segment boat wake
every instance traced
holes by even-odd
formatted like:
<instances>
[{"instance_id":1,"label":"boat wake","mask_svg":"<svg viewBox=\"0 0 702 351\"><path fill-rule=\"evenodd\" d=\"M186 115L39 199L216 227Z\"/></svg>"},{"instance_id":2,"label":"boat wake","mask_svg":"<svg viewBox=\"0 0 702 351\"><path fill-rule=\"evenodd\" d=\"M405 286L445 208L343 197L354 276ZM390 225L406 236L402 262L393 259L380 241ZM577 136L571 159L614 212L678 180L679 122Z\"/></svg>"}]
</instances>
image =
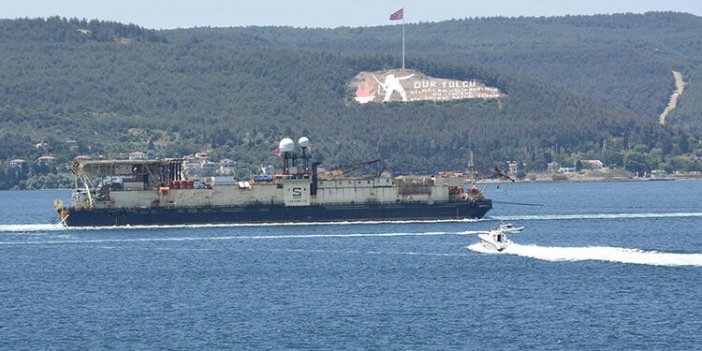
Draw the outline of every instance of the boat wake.
<instances>
[{"instance_id":1,"label":"boat wake","mask_svg":"<svg viewBox=\"0 0 702 351\"><path fill-rule=\"evenodd\" d=\"M23 232L45 232L66 230L66 227L60 224L0 224L0 232L8 232L12 233Z\"/></svg>"},{"instance_id":2,"label":"boat wake","mask_svg":"<svg viewBox=\"0 0 702 351\"><path fill-rule=\"evenodd\" d=\"M554 262L559 261L583 261L592 260L621 263L662 266L702 266L702 254L674 253L670 253L655 251L648 251L628 248L610 247L547 247L535 245L522 245L514 243L500 253L503 254L509 254ZM485 253L496 253L487 249L480 243L476 243L468 246L468 249L478 252Z\"/></svg>"},{"instance_id":3,"label":"boat wake","mask_svg":"<svg viewBox=\"0 0 702 351\"><path fill-rule=\"evenodd\" d=\"M409 224L454 223L471 223L485 221L485 219L453 219L449 220L419 220L377 221L349 221L327 222L304 222L270 223L237 223L215 224L189 224L167 225L147 225L105 226L66 227L60 224L0 224L0 232L41 232L45 231L74 230L94 231L95 230L137 230L160 229L173 229L222 228L253 227L275 227L298 226L336 226L359 225L394 224L400 225Z\"/></svg>"},{"instance_id":4,"label":"boat wake","mask_svg":"<svg viewBox=\"0 0 702 351\"><path fill-rule=\"evenodd\" d=\"M583 214L557 214L535 215L499 216L490 217L490 219L502 221L514 221L537 220L570 220L593 219L633 219L656 218L679 218L702 217L702 212L678 212L674 213L619 213Z\"/></svg>"}]
</instances>

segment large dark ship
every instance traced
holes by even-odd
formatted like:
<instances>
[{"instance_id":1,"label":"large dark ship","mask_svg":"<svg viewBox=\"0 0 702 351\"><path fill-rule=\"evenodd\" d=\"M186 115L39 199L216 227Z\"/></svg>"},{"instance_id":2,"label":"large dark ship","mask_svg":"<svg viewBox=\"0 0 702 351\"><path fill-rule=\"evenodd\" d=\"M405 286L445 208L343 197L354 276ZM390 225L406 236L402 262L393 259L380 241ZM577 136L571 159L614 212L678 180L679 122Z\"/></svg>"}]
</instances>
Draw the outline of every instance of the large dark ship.
<instances>
[{"instance_id":1,"label":"large dark ship","mask_svg":"<svg viewBox=\"0 0 702 351\"><path fill-rule=\"evenodd\" d=\"M318 171L318 163L311 163L308 151L309 141L305 136L298 141L301 157L295 150L295 143L287 137L278 145L283 161L282 173L258 176L246 181L218 181L217 177L194 179L184 178L183 159L133 160L79 160L70 164L75 180L71 206L63 206L58 200L55 204L62 223L68 226L182 225L189 224L268 223L368 221L441 220L479 219L493 206L474 185L465 189L465 178L436 175L423 177L392 177L386 174L360 177L354 177Z\"/></svg>"}]
</instances>

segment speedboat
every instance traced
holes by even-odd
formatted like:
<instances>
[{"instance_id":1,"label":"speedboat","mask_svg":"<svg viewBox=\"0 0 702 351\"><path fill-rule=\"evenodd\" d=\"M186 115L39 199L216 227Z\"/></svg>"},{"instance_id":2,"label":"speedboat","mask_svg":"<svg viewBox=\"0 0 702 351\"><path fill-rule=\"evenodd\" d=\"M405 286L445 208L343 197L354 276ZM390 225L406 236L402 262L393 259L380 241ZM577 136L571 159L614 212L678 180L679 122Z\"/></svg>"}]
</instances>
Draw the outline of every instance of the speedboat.
<instances>
[{"instance_id":1,"label":"speedboat","mask_svg":"<svg viewBox=\"0 0 702 351\"><path fill-rule=\"evenodd\" d=\"M500 252L507 248L512 242L508 238L506 232L499 227L494 227L489 232L485 233L478 234L481 244L488 249L493 250Z\"/></svg>"},{"instance_id":2,"label":"speedboat","mask_svg":"<svg viewBox=\"0 0 702 351\"><path fill-rule=\"evenodd\" d=\"M499 229L504 233L511 233L509 234L515 233L519 233L525 228L522 226L515 226L510 223L504 223L499 225Z\"/></svg>"}]
</instances>

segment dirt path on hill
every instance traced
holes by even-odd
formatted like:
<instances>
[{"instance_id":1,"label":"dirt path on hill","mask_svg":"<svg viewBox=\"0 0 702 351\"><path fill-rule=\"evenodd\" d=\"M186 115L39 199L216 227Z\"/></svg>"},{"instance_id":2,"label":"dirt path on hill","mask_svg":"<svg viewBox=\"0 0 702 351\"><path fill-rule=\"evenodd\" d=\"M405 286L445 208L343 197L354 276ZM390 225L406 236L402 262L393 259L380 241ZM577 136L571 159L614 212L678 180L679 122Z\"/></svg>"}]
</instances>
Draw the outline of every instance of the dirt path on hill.
<instances>
[{"instance_id":1,"label":"dirt path on hill","mask_svg":"<svg viewBox=\"0 0 702 351\"><path fill-rule=\"evenodd\" d=\"M675 89L671 96L668 104L664 111L663 111L659 117L659 123L664 126L665 120L667 116L672 110L676 108L677 104L678 97L683 93L684 87L684 83L682 73L677 71L673 71L675 82Z\"/></svg>"}]
</instances>

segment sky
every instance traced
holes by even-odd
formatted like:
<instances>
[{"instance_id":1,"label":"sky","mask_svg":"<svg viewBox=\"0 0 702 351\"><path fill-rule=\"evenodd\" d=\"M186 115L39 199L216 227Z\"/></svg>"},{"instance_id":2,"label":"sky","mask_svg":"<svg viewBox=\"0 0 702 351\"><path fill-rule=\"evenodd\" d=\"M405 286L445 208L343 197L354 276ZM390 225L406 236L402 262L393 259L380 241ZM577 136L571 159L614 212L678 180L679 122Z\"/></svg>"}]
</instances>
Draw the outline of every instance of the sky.
<instances>
[{"instance_id":1,"label":"sky","mask_svg":"<svg viewBox=\"0 0 702 351\"><path fill-rule=\"evenodd\" d=\"M256 0L120 0L116 1L84 0L9 0L1 7L0 18L13 19L57 16L90 20L95 19L133 24L152 29L164 29L202 27L214 27L265 26L269 25L320 28L375 26L393 24L389 20L390 14L403 7L406 23L429 22L476 17L495 17L586 15L620 13L643 13L649 11L669 11L684 12L702 16L702 0L590 0L584 1L562 0L511 0L491 1L457 0Z\"/></svg>"}]
</instances>

